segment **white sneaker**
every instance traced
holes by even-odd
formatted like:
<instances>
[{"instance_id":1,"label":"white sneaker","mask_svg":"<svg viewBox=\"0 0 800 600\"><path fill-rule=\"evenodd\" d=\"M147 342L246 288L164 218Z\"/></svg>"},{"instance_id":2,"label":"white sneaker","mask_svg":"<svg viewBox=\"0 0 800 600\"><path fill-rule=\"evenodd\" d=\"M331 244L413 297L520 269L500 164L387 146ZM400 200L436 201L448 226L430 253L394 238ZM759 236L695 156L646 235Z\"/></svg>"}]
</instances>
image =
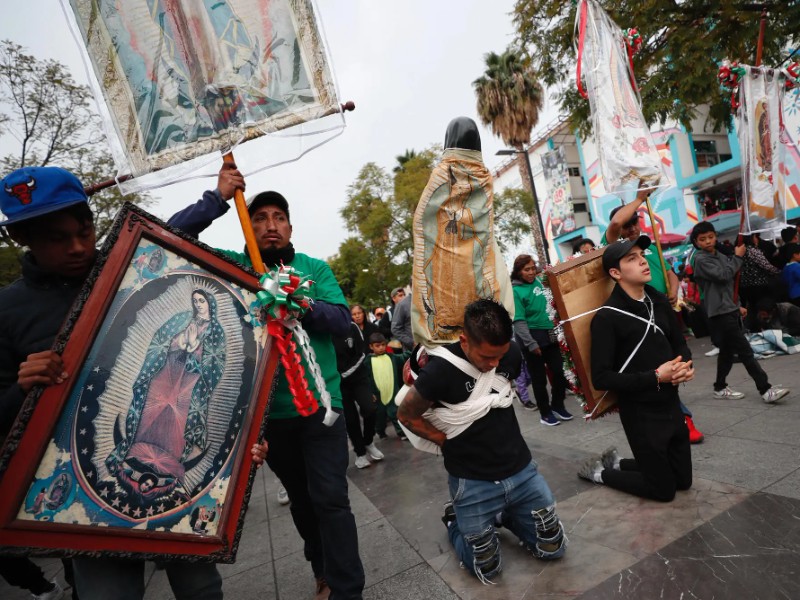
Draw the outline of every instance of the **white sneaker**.
<instances>
[{"instance_id":1,"label":"white sneaker","mask_svg":"<svg viewBox=\"0 0 800 600\"><path fill-rule=\"evenodd\" d=\"M380 461L384 459L384 455L373 443L366 446L365 447L368 456L370 460L376 461Z\"/></svg>"},{"instance_id":2,"label":"white sneaker","mask_svg":"<svg viewBox=\"0 0 800 600\"><path fill-rule=\"evenodd\" d=\"M369 460L367 459L366 455L362 455L364 456L357 456L357 457L355 461L355 466L360 469L366 468L370 466L371 464Z\"/></svg>"},{"instance_id":3,"label":"white sneaker","mask_svg":"<svg viewBox=\"0 0 800 600\"><path fill-rule=\"evenodd\" d=\"M32 595L35 600L60 600L64 597L64 592L55 579L51 583L55 586L51 591L38 595Z\"/></svg>"},{"instance_id":4,"label":"white sneaker","mask_svg":"<svg viewBox=\"0 0 800 600\"><path fill-rule=\"evenodd\" d=\"M765 403L775 403L782 398L789 394L790 390L782 388L776 387L772 387L768 390L762 396Z\"/></svg>"},{"instance_id":5,"label":"white sneaker","mask_svg":"<svg viewBox=\"0 0 800 600\"><path fill-rule=\"evenodd\" d=\"M719 348L714 346L710 351L705 353L705 356L710 357L716 356L720 353L720 349Z\"/></svg>"},{"instance_id":6,"label":"white sneaker","mask_svg":"<svg viewBox=\"0 0 800 600\"><path fill-rule=\"evenodd\" d=\"M290 500L289 499L288 494L284 486L280 486L277 495L277 500L280 505L284 505L289 504Z\"/></svg>"},{"instance_id":7,"label":"white sneaker","mask_svg":"<svg viewBox=\"0 0 800 600\"><path fill-rule=\"evenodd\" d=\"M733 390L729 387L719 390L714 391L714 397L724 399L739 399L744 398L745 394Z\"/></svg>"}]
</instances>

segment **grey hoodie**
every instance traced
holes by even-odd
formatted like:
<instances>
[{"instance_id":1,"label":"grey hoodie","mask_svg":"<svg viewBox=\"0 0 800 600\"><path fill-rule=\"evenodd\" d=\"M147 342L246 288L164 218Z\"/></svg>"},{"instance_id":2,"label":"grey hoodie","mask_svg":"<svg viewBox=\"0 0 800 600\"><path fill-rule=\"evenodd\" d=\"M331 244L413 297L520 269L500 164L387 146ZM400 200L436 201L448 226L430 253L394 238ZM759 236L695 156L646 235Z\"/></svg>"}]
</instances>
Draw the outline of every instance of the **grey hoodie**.
<instances>
[{"instance_id":1,"label":"grey hoodie","mask_svg":"<svg viewBox=\"0 0 800 600\"><path fill-rule=\"evenodd\" d=\"M733 297L734 288L733 284L736 273L740 270L743 264L743 259L737 256L728 256L718 251L712 254L706 251L701 250L696 253L694 276L703 293L705 306L708 316L713 317L737 311L740 305Z\"/></svg>"}]
</instances>

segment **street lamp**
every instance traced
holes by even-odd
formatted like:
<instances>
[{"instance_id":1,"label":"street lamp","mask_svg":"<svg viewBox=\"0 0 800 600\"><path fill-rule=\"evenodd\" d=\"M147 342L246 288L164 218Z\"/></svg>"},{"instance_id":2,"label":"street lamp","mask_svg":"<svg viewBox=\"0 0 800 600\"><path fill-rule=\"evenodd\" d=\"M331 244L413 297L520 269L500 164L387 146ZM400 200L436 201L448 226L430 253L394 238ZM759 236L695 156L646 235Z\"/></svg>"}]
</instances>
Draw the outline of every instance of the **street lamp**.
<instances>
[{"instance_id":1,"label":"street lamp","mask_svg":"<svg viewBox=\"0 0 800 600\"><path fill-rule=\"evenodd\" d=\"M528 151L524 150L508 149L502 149L496 152L496 156L506 156L518 154L523 154L527 163L529 180L532 194L542 242L542 250L544 254L545 264L550 264L549 250L546 236L542 220L533 174Z\"/></svg>"}]
</instances>

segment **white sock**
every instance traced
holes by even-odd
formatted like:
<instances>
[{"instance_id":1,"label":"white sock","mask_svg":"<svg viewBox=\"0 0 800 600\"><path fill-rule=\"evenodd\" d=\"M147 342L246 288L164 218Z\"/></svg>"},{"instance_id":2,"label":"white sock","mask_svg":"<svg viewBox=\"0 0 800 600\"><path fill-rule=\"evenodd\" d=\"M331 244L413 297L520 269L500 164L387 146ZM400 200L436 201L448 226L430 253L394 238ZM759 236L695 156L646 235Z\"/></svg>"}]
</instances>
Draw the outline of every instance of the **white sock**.
<instances>
[{"instance_id":1,"label":"white sock","mask_svg":"<svg viewBox=\"0 0 800 600\"><path fill-rule=\"evenodd\" d=\"M602 477L602 470L599 470L594 472L593 477L594 482L600 484L604 483Z\"/></svg>"}]
</instances>

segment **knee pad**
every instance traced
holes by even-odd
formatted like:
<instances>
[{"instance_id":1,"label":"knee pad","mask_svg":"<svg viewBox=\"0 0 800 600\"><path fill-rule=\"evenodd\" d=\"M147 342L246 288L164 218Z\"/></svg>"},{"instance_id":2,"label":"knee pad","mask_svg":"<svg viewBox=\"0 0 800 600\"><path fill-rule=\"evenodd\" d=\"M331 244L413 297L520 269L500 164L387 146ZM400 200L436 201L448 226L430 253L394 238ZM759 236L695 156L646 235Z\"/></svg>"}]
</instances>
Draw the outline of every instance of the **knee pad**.
<instances>
[{"instance_id":1,"label":"knee pad","mask_svg":"<svg viewBox=\"0 0 800 600\"><path fill-rule=\"evenodd\" d=\"M535 522L537 537L536 547L531 550L536 557L544 559L552 559L561 557L564 553L568 542L563 526L556 513L555 504L548 507L532 511L532 516Z\"/></svg>"},{"instance_id":2,"label":"knee pad","mask_svg":"<svg viewBox=\"0 0 800 600\"><path fill-rule=\"evenodd\" d=\"M502 569L499 541L495 528L491 525L478 535L465 536L465 542L471 546L473 557L473 562L471 569L481 582L485 584L493 583L489 580L500 573Z\"/></svg>"}]
</instances>

